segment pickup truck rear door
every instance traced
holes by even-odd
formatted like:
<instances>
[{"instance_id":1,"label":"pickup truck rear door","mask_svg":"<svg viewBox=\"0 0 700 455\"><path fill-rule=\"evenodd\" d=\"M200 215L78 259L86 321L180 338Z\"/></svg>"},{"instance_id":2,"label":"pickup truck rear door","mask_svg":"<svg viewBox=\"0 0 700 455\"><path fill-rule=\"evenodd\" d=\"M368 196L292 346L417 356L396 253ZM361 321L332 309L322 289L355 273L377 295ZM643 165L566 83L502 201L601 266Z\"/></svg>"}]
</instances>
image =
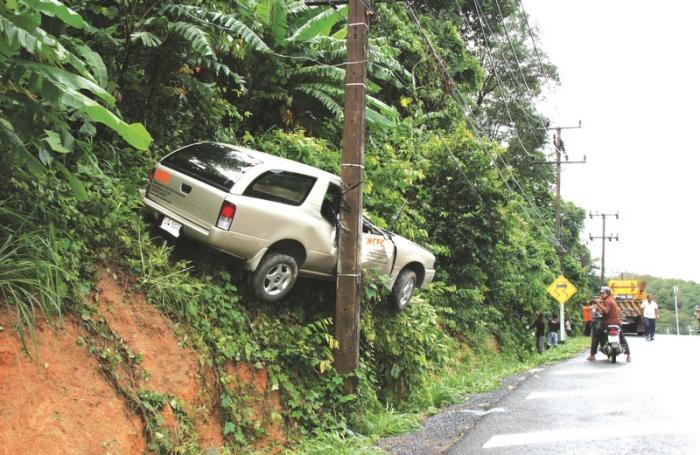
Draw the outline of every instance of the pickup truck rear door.
<instances>
[{"instance_id":1,"label":"pickup truck rear door","mask_svg":"<svg viewBox=\"0 0 700 455\"><path fill-rule=\"evenodd\" d=\"M249 168L257 164L257 160L246 153L221 144L201 143L183 148L164 158L154 171L147 195L151 199L188 220L208 230L215 223L223 202L236 180Z\"/></svg>"}]
</instances>

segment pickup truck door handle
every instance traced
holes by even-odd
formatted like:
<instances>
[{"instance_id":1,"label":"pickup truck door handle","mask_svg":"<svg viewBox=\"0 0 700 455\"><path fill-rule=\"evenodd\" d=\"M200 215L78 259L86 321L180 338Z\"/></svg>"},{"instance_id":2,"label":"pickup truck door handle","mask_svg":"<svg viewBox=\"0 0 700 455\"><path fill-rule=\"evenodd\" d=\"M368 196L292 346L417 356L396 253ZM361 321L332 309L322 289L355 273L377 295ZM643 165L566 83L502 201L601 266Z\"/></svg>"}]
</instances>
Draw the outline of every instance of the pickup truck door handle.
<instances>
[{"instance_id":1,"label":"pickup truck door handle","mask_svg":"<svg viewBox=\"0 0 700 455\"><path fill-rule=\"evenodd\" d=\"M182 185L181 183L181 191L184 193L189 195L191 193L192 189L192 187L188 185L183 183Z\"/></svg>"}]
</instances>

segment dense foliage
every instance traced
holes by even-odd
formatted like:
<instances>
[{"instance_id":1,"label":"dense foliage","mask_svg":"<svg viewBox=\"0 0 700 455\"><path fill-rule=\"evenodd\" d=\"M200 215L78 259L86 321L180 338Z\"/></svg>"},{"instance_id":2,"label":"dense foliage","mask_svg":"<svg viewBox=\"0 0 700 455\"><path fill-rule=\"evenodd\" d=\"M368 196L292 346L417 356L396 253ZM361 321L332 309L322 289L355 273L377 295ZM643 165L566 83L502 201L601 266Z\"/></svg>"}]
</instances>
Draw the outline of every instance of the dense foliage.
<instances>
[{"instance_id":1,"label":"dense foliage","mask_svg":"<svg viewBox=\"0 0 700 455\"><path fill-rule=\"evenodd\" d=\"M47 313L85 312L96 262L117 262L130 271L155 305L190 328L222 375L225 362L247 362L268 370L271 384L283 397L283 416L291 431L305 433L317 428L369 427L368 414L394 408L416 411L460 398L429 387L447 368L469 370L480 352L523 358L533 349L527 326L535 313L556 308L544 289L561 272L588 294L592 261L579 239L585 214L580 208L564 203L561 256L557 252L553 229L552 169L532 163L545 157L546 123L534 106L544 85L556 81L556 68L534 49L523 13L515 1L435 1L377 6L370 40L366 155L365 207L376 222L433 249L440 263L437 279L403 314L389 311L384 304L386 288L367 280L362 318L362 350L357 394L345 396L332 364L334 288L301 283L283 305L261 304L248 292L242 270L224 257L165 242L143 215L138 192L155 160L172 147L203 139L236 142L335 172L339 171L347 9L307 6L301 1L275 0L150 2L134 0L4 0L0 6L0 154L7 165L0 168L0 298L30 328L37 308ZM258 436L261 426L240 410L240 396L222 379L221 412L229 445L240 447ZM163 401L144 393L140 397L152 407ZM153 438L154 450L171 451Z\"/></svg>"}]
</instances>

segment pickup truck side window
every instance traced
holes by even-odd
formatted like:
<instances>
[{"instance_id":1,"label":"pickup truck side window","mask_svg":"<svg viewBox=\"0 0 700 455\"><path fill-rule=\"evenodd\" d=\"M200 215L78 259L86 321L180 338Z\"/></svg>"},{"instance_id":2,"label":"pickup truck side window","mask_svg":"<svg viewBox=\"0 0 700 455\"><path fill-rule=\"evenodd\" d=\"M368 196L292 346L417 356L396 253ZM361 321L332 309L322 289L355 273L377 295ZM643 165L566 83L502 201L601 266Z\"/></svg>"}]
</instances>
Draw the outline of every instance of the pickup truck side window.
<instances>
[{"instance_id":1,"label":"pickup truck side window","mask_svg":"<svg viewBox=\"0 0 700 455\"><path fill-rule=\"evenodd\" d=\"M315 177L305 175L286 171L269 171L264 173L254 180L243 193L243 195L286 204L298 206L304 202L317 180Z\"/></svg>"},{"instance_id":2,"label":"pickup truck side window","mask_svg":"<svg viewBox=\"0 0 700 455\"><path fill-rule=\"evenodd\" d=\"M341 190L339 186L333 183L330 183L324 197L321 209L321 216L333 226L336 224L339 211L341 195Z\"/></svg>"}]
</instances>

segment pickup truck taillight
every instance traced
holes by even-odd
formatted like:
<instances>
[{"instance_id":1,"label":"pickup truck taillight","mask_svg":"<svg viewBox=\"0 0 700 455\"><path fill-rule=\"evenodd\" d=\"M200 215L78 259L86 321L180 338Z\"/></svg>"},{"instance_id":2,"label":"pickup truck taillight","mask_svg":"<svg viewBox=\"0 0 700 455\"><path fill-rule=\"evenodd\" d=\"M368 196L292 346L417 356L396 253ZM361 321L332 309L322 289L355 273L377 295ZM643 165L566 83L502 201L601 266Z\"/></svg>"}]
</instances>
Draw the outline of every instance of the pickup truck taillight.
<instances>
[{"instance_id":1,"label":"pickup truck taillight","mask_svg":"<svg viewBox=\"0 0 700 455\"><path fill-rule=\"evenodd\" d=\"M235 205L227 201L224 201L221 207L217 221L216 227L223 230L229 230L230 227L234 218L236 209Z\"/></svg>"}]
</instances>

